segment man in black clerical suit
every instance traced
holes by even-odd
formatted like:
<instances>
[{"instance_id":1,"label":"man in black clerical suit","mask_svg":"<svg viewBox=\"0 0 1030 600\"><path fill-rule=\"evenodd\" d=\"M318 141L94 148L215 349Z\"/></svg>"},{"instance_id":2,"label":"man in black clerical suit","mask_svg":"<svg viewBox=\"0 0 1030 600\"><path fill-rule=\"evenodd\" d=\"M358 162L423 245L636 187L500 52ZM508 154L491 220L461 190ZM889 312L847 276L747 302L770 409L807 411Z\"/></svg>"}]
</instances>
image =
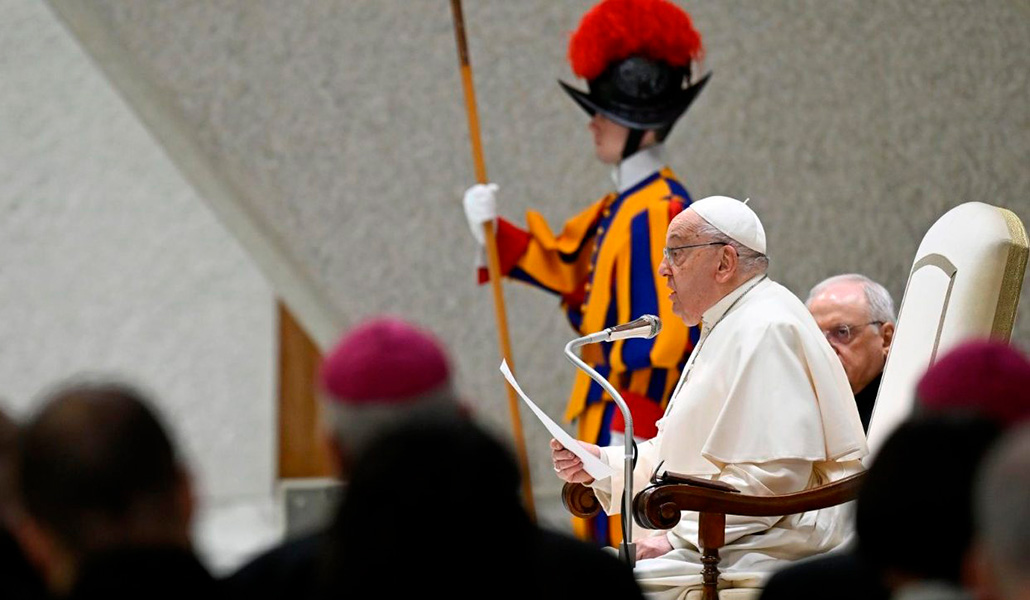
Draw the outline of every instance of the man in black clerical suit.
<instances>
[{"instance_id":1,"label":"man in black clerical suit","mask_svg":"<svg viewBox=\"0 0 1030 600\"><path fill-rule=\"evenodd\" d=\"M845 274L829 278L813 287L809 295L806 305L840 358L848 377L864 427L867 432L887 355L894 334L896 317L892 297L883 286L860 274Z\"/></svg>"}]
</instances>

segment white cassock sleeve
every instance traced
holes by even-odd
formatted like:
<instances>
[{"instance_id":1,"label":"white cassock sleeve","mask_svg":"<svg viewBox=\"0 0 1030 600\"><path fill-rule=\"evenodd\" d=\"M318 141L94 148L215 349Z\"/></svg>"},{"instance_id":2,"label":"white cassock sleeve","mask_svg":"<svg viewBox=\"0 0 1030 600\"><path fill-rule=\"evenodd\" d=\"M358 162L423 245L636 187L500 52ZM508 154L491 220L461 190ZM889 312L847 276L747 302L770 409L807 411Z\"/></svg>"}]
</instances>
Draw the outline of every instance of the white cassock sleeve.
<instances>
[{"instance_id":1,"label":"white cassock sleeve","mask_svg":"<svg viewBox=\"0 0 1030 600\"><path fill-rule=\"evenodd\" d=\"M622 446L602 447L600 459L611 467L615 473L609 478L602 480L596 480L590 485L604 510L607 514L612 515L621 513L621 504L624 487L625 472L624 461L625 454ZM633 474L633 491L634 495L649 485L649 479L657 465L656 460L657 450L653 439L637 444L637 460ZM613 498L613 489L617 491L618 496Z\"/></svg>"}]
</instances>

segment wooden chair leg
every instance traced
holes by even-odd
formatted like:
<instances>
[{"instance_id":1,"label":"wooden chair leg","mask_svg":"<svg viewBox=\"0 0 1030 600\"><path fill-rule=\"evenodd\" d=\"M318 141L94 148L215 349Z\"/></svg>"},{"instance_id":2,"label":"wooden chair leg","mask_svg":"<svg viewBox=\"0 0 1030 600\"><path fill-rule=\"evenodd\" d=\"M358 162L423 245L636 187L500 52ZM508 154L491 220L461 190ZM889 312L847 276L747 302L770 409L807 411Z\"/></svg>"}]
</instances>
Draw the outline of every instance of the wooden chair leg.
<instances>
[{"instance_id":1,"label":"wooden chair leg","mask_svg":"<svg viewBox=\"0 0 1030 600\"><path fill-rule=\"evenodd\" d=\"M718 565L720 561L719 550L725 543L725 514L701 512L699 520L699 546L702 552L702 600L718 600L718 580L719 572Z\"/></svg>"}]
</instances>

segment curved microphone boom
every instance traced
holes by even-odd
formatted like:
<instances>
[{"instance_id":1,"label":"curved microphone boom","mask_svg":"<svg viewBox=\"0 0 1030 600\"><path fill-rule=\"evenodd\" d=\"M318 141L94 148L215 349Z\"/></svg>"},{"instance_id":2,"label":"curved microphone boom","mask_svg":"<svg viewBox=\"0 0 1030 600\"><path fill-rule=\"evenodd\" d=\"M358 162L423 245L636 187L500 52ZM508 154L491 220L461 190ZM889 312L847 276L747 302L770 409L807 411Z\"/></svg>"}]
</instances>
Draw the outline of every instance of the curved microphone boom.
<instances>
[{"instance_id":1,"label":"curved microphone boom","mask_svg":"<svg viewBox=\"0 0 1030 600\"><path fill-rule=\"evenodd\" d=\"M638 338L649 339L655 337L661 329L661 320L655 315L645 315L633 321L608 328L600 332L574 339L566 344L565 353L569 360L605 389L616 403L623 415L625 423L625 467L623 508L622 513L623 539L619 549L620 558L632 568L635 562L635 546L632 542L632 526L633 520L630 514L633 496L632 487L634 463L635 459L632 416L623 398L607 379L603 377L576 355L573 350L584 345L601 342L612 342L625 339Z\"/></svg>"}]
</instances>

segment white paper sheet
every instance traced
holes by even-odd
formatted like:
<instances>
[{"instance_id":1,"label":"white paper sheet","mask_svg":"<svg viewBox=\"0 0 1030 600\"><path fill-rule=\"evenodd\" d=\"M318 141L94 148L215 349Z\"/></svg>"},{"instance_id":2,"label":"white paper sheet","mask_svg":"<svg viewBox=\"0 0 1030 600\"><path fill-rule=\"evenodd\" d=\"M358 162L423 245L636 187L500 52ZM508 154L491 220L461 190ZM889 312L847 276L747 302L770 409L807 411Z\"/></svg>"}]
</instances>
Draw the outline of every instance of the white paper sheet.
<instances>
[{"instance_id":1,"label":"white paper sheet","mask_svg":"<svg viewBox=\"0 0 1030 600\"><path fill-rule=\"evenodd\" d=\"M613 473L612 468L593 455L556 423L525 394L515 379L505 360L501 361L500 370L508 382L551 434L557 440L567 449L573 452L583 461L584 469L595 479L600 480L610 477Z\"/></svg>"}]
</instances>

